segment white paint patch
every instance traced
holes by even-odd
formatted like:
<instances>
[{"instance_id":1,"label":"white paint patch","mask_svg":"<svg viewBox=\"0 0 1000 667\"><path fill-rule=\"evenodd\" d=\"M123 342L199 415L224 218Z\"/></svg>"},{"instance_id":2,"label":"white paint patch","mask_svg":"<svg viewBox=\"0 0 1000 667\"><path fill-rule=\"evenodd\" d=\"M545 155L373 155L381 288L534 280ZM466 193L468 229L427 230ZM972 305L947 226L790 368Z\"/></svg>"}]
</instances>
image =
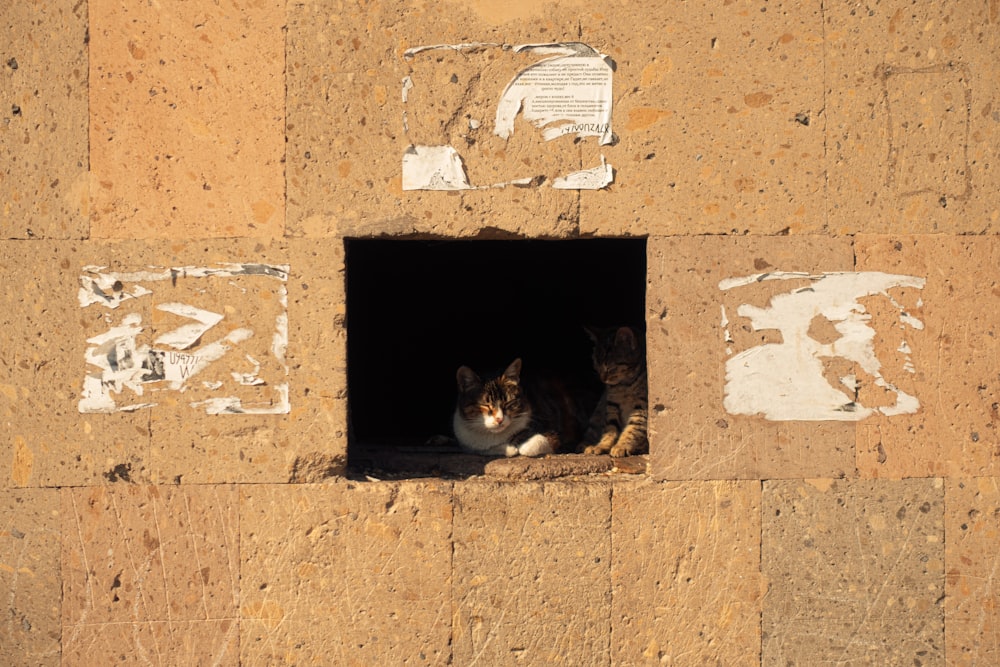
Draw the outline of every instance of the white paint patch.
<instances>
[{"instance_id":1,"label":"white paint patch","mask_svg":"<svg viewBox=\"0 0 1000 667\"><path fill-rule=\"evenodd\" d=\"M775 295L764 308L744 303L737 308L737 315L749 319L753 330L778 330L781 335L781 343L765 343L740 352L727 360L724 406L729 414L760 415L769 420L857 421L876 413L891 415L915 413L919 408L919 400L885 380L874 347L875 330L869 326L871 317L860 302L860 298L877 295L887 298L899 312L899 329L904 334L908 328L921 330L924 323L906 311L887 292L894 288L923 288L925 278L876 272L840 272L817 274L794 272L774 272L727 279L719 283L720 290L726 291L766 281L783 280L808 280L810 286ZM840 358L856 364L870 377L873 384L895 394L896 402L892 405L869 408L857 403L853 395L858 381L853 375L841 379L849 394L833 386L824 377L823 358ZM810 326L816 316L826 317L841 337L825 344L809 335ZM909 343L904 339L897 350L907 355L902 370L913 372ZM723 310L723 328L729 341L728 321Z\"/></svg>"},{"instance_id":2,"label":"white paint patch","mask_svg":"<svg viewBox=\"0 0 1000 667\"><path fill-rule=\"evenodd\" d=\"M204 407L209 414L238 413L285 413L289 412L286 354L288 339L286 284L289 270L287 265L232 264L199 267L151 268L142 271L112 272L97 266L84 267L78 297L82 309L100 305L110 310L104 317L109 330L87 339L86 361L88 365L78 406L80 413L129 412L156 406L156 401L130 401L127 396L146 396L164 391L193 392L192 399L207 392L235 391L237 387L260 388L260 394L251 401L246 394L190 401L191 406ZM211 370L237 347L246 346L260 326L259 317L252 322L226 321L241 310L225 305L225 314L180 301L152 304L155 288L167 280L175 286L180 279L215 280L213 292L229 291L235 300L247 299L248 289L240 281L250 276L275 279L274 299L267 300L271 305L273 331L262 354L271 356L267 374L262 372L262 364L244 351L254 370L250 373L221 373ZM153 338L144 321L164 321L164 316L153 317L155 311L190 321ZM193 283L184 291L195 301L208 292L208 284ZM111 312L125 306L131 309L117 319ZM211 376L194 384L191 378L203 373ZM217 339L205 341L214 333ZM232 380L220 379L228 374Z\"/></svg>"}]
</instances>

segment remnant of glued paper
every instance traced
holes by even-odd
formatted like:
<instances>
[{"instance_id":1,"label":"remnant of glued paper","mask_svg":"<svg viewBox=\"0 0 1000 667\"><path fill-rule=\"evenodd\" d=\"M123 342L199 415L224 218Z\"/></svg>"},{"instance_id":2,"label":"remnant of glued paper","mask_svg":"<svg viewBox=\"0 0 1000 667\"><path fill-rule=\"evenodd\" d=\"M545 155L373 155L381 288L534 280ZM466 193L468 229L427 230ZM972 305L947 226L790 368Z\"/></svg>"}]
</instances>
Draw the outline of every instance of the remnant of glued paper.
<instances>
[{"instance_id":1,"label":"remnant of glued paper","mask_svg":"<svg viewBox=\"0 0 1000 667\"><path fill-rule=\"evenodd\" d=\"M571 173L563 177L556 178L551 185L555 189L602 189L613 182L613 168L606 163L602 155L602 164L596 167Z\"/></svg>"},{"instance_id":2,"label":"remnant of glued paper","mask_svg":"<svg viewBox=\"0 0 1000 667\"><path fill-rule=\"evenodd\" d=\"M501 96L497 109L494 132L502 138L509 138L513 134L515 117L520 112L526 120L542 130L543 139L549 141L568 134L579 137L594 136L599 137L599 145L607 145L613 142L611 127L613 62L589 46L581 43L525 45L515 47L514 52L531 52L556 55L524 69L509 83Z\"/></svg>"},{"instance_id":3,"label":"remnant of glued paper","mask_svg":"<svg viewBox=\"0 0 1000 667\"><path fill-rule=\"evenodd\" d=\"M280 414L290 410L285 353L288 338L287 307L287 266L256 264L222 264L205 267L154 268L130 272L114 272L95 266L84 267L78 297L82 309L100 305L106 309L103 319L110 327L104 332L88 338L85 359L88 364L78 408L81 413L129 412L156 406L157 393L167 391L187 394L191 407L204 407L209 414L237 413ZM209 293L246 301L248 294L270 292L272 296L240 308L227 304L221 312L187 302L173 301L153 305L155 293L159 287L176 286L179 279L192 279L186 300L197 301ZM148 322L170 320L157 312L185 321L181 324L154 337ZM248 348L267 360L262 362L247 352ZM119 307L128 311L118 316ZM217 409L223 402L229 408Z\"/></svg>"},{"instance_id":4,"label":"remnant of glued paper","mask_svg":"<svg viewBox=\"0 0 1000 667\"><path fill-rule=\"evenodd\" d=\"M452 45L442 44L412 47L403 54L409 60L428 51L445 49L464 52L477 52L494 49L515 53L528 53L546 57L522 69L499 91L492 133L506 141L513 135L517 116L539 130L543 141L551 141L562 137L581 138L596 137L598 145L612 144L615 139L612 130L612 89L614 62L588 45L577 42L520 45L516 46L472 42ZM601 155L602 166L560 174L534 173L491 184L476 183L469 179L460 153L451 145L430 145L420 142L411 142L404 152L402 162L402 190L459 190L500 188L512 185L520 187L538 187L547 182L555 189L601 189L613 182L614 172ZM422 83L409 75L402 78L403 133L409 135L411 125L406 104L412 104L412 91ZM469 131L478 130L487 120L467 117Z\"/></svg>"},{"instance_id":5,"label":"remnant of glued paper","mask_svg":"<svg viewBox=\"0 0 1000 667\"><path fill-rule=\"evenodd\" d=\"M447 146L411 146L404 152L402 182L403 190L464 190L470 188L460 156L454 147Z\"/></svg>"},{"instance_id":6,"label":"remnant of glued paper","mask_svg":"<svg viewBox=\"0 0 1000 667\"><path fill-rule=\"evenodd\" d=\"M760 415L769 420L858 421L876 413L891 415L915 413L920 407L919 400L886 379L874 347L876 332L869 324L871 319L860 299L873 296L885 297L898 312L898 335L904 337L909 329L922 330L924 324L889 295L889 290L895 288L923 289L925 278L876 272L840 272L817 274L790 272L773 272L723 280L719 284L720 291L733 290L766 281L783 280L806 280L810 285L773 296L765 308L743 303L737 309L737 315L747 318L754 331L778 330L782 342L757 345L731 356L726 362L725 409L731 414ZM872 407L862 405L857 401L858 378L851 374L840 378L841 388L836 387L824 376L824 361L838 358L853 364L868 376L867 381L895 396L895 404ZM825 317L840 336L834 340L824 343L809 334L814 317ZM915 373L910 353L911 344L903 337L897 351L906 355L900 372ZM733 340L728 327L729 321L723 308L724 340L729 344Z\"/></svg>"}]
</instances>

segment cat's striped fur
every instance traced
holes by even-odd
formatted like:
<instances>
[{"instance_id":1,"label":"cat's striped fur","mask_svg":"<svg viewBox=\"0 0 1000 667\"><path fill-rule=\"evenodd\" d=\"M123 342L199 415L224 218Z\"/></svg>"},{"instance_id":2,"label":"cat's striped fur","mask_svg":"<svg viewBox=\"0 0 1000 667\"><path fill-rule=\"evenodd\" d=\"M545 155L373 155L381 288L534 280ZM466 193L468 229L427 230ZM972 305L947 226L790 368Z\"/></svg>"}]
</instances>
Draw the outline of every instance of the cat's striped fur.
<instances>
[{"instance_id":1,"label":"cat's striped fur","mask_svg":"<svg viewBox=\"0 0 1000 667\"><path fill-rule=\"evenodd\" d=\"M501 375L484 381L466 365L457 370L458 398L452 424L455 436L462 448L473 453L503 456L540 456L573 447L580 441L587 422L586 413L577 399L563 383L553 378L533 377L521 380L521 359L516 359Z\"/></svg>"},{"instance_id":2,"label":"cat's striped fur","mask_svg":"<svg viewBox=\"0 0 1000 667\"><path fill-rule=\"evenodd\" d=\"M647 420L648 415L647 380L644 347L639 337L629 326L615 329L600 330L592 329L587 330L594 343L593 356L594 367L605 386L605 390L591 420L585 442L594 442L583 449L585 454L610 454L613 458L648 452Z\"/></svg>"}]
</instances>

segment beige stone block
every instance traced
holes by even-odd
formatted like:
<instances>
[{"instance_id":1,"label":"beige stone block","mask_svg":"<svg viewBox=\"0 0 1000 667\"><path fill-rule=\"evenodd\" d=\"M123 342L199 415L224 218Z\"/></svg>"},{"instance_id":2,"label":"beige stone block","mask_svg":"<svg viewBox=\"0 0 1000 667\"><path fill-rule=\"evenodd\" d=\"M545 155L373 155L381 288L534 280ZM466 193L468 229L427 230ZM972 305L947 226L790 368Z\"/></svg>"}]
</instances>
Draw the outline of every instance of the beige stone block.
<instances>
[{"instance_id":1,"label":"beige stone block","mask_svg":"<svg viewBox=\"0 0 1000 667\"><path fill-rule=\"evenodd\" d=\"M320 485L257 485L242 487L240 536L241 554L241 665L301 664L402 664L408 661L448 664L450 625L452 504L450 484L412 482L363 484L342 482Z\"/></svg>"},{"instance_id":2,"label":"beige stone block","mask_svg":"<svg viewBox=\"0 0 1000 667\"><path fill-rule=\"evenodd\" d=\"M385 3L363 14L344 14L331 2L297 3L289 9L288 70L288 233L309 236L358 236L418 234L470 237L514 235L565 237L578 233L579 193L550 187L555 176L599 164L601 151L593 136L575 144L569 137L543 142L538 130L519 120L509 141L493 135L497 101L514 74L533 60L499 46L545 41L579 41L576 27L581 4L573 2L506 8L490 2L416 8L401 2ZM449 192L402 190L402 157L409 144L450 145L461 155L471 185L490 185L518 178L544 176L542 184ZM482 49L426 51L407 58L405 50L423 45L481 43ZM408 76L413 83L404 100L403 79Z\"/></svg>"},{"instance_id":3,"label":"beige stone block","mask_svg":"<svg viewBox=\"0 0 1000 667\"><path fill-rule=\"evenodd\" d=\"M760 663L760 616L762 589L760 570L760 482L688 482L615 485L612 503L612 664L629 665L691 664L749 665Z\"/></svg>"},{"instance_id":4,"label":"beige stone block","mask_svg":"<svg viewBox=\"0 0 1000 667\"><path fill-rule=\"evenodd\" d=\"M878 415L859 424L857 449L859 473L867 477L974 476L995 475L1000 468L1000 435L997 431L998 409L996 401L1000 351L996 282L1000 263L1000 245L994 236L858 236L856 242L858 269L870 269L927 278L921 290L893 291L897 301L912 306L908 313L922 324L922 330L909 327L906 336L910 352L900 350L901 325L891 326L898 314L872 308L874 328L885 333L874 340L876 352L887 368L898 369L909 359L913 372L895 371L889 379L920 402L916 413L891 416Z\"/></svg>"},{"instance_id":5,"label":"beige stone block","mask_svg":"<svg viewBox=\"0 0 1000 667\"><path fill-rule=\"evenodd\" d=\"M945 636L947 665L966 666L1000 663L1000 645L996 639L1000 625L1000 592L995 581L999 555L996 547L1000 532L1000 488L995 477L946 480L945 527L948 538L945 551Z\"/></svg>"},{"instance_id":6,"label":"beige stone block","mask_svg":"<svg viewBox=\"0 0 1000 667\"><path fill-rule=\"evenodd\" d=\"M69 664L87 664L95 652L109 664L121 655L131 659L173 662L172 655L191 656L194 664L210 664L216 657L224 664L235 664L235 648L238 635L237 606L240 593L238 554L238 501L236 487L218 486L178 487L121 486L62 489L63 651Z\"/></svg>"},{"instance_id":7,"label":"beige stone block","mask_svg":"<svg viewBox=\"0 0 1000 667\"><path fill-rule=\"evenodd\" d=\"M4 100L0 111L0 151L4 168L0 175L0 238L85 238L88 234L88 139L87 4L71 0L49 0L33 3L9 2L0 7L0 22L5 38L0 51L0 95Z\"/></svg>"},{"instance_id":8,"label":"beige stone block","mask_svg":"<svg viewBox=\"0 0 1000 667\"><path fill-rule=\"evenodd\" d=\"M152 258L137 244L98 244L76 241L12 241L0 243L0 272L6 277L0 290L0 326L6 333L0 369L0 451L5 452L0 483L4 487L73 486L104 483L122 478L136 482L146 478L149 441L149 415L135 413L81 414L78 408L87 367L85 356L88 338L107 332L106 311L80 309L78 294L83 265L109 265L119 253L133 257L136 266L144 266Z\"/></svg>"},{"instance_id":9,"label":"beige stone block","mask_svg":"<svg viewBox=\"0 0 1000 667\"><path fill-rule=\"evenodd\" d=\"M817 479L764 482L763 498L762 570L769 589L764 597L762 625L763 643L762 664L919 664L928 665L944 663L944 617L941 602L944 595L944 485L941 479L858 481Z\"/></svg>"},{"instance_id":10,"label":"beige stone block","mask_svg":"<svg viewBox=\"0 0 1000 667\"><path fill-rule=\"evenodd\" d=\"M606 191L582 193L581 232L600 234L619 234L816 233L826 230L823 163L824 147L823 31L821 2L705 3L678 8L655 0L642 0L618 8L581 12L581 40L597 42L617 59L614 127L620 141L606 150L607 160L617 168L614 185Z\"/></svg>"},{"instance_id":11,"label":"beige stone block","mask_svg":"<svg viewBox=\"0 0 1000 667\"><path fill-rule=\"evenodd\" d=\"M768 237L763 238L706 236L648 239L647 333L652 476L658 480L774 478L853 475L855 423L826 421L770 421L759 415L729 414L724 406L727 348L737 353L752 346L781 340L776 330L753 331L747 320L736 312L744 302L764 307L774 295L807 285L791 281L767 281L737 289L721 290L718 283L725 279L775 271L821 272L851 270L854 262L850 240L808 236ZM733 342L724 340L728 329Z\"/></svg>"},{"instance_id":12,"label":"beige stone block","mask_svg":"<svg viewBox=\"0 0 1000 667\"><path fill-rule=\"evenodd\" d=\"M61 581L59 567L61 543L61 524L59 494L57 490L3 490L0 494L0 590L6 603L4 617L0 625L0 663L11 666L60 665L61 625L60 615L61 597Z\"/></svg>"},{"instance_id":13,"label":"beige stone block","mask_svg":"<svg viewBox=\"0 0 1000 667\"><path fill-rule=\"evenodd\" d=\"M91 228L93 237L132 238L277 237L284 233L284 58L284 2L268 0L243 7L195 4L119 3L97 0L90 3L90 72Z\"/></svg>"},{"instance_id":14,"label":"beige stone block","mask_svg":"<svg viewBox=\"0 0 1000 667\"><path fill-rule=\"evenodd\" d=\"M611 486L597 483L532 483L516 484L468 482L455 487L454 569L454 628L452 642L455 664L502 664L518 660L530 663L562 662L566 664L608 663L611 634Z\"/></svg>"},{"instance_id":15,"label":"beige stone block","mask_svg":"<svg viewBox=\"0 0 1000 667\"><path fill-rule=\"evenodd\" d=\"M995 229L1000 213L994 194L1000 185L995 148L1000 127L997 54L1000 40L987 26L998 20L995 4L921 5L917 7L898 0L863 8L841 2L824 11L826 41L827 117L827 172L829 176L830 230L839 233L979 233Z\"/></svg>"}]
</instances>

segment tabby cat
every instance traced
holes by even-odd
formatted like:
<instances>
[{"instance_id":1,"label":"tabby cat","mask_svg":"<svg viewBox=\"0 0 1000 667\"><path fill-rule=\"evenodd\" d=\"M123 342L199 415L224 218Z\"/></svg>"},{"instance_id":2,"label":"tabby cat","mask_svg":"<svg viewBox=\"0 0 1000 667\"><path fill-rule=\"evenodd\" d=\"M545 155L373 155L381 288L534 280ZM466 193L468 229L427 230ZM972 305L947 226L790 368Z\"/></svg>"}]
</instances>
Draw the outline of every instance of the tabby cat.
<instances>
[{"instance_id":1,"label":"tabby cat","mask_svg":"<svg viewBox=\"0 0 1000 667\"><path fill-rule=\"evenodd\" d=\"M606 388L591 420L586 441L597 443L585 447L584 454L610 454L613 458L648 452L647 425L647 378L643 345L633 329L625 326L616 329L598 330L586 329L594 344L593 351L594 368Z\"/></svg>"},{"instance_id":2,"label":"tabby cat","mask_svg":"<svg viewBox=\"0 0 1000 667\"><path fill-rule=\"evenodd\" d=\"M586 412L564 383L552 377L536 376L523 381L521 376L522 362L517 358L497 377L483 380L466 365L457 370L458 397L453 419L454 434L462 448L472 453L512 457L518 455L535 457L574 447L580 440L586 424Z\"/></svg>"}]
</instances>

